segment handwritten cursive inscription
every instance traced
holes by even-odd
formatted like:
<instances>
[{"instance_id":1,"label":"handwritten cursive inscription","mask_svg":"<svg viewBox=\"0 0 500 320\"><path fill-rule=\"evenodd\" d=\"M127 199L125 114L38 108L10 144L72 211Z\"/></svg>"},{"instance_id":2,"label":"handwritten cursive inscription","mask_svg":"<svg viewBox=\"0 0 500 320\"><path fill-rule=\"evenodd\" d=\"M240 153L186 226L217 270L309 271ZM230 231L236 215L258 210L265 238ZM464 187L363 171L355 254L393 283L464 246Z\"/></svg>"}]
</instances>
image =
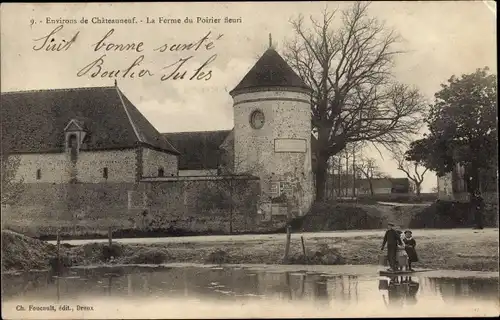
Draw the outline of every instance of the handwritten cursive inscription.
<instances>
[{"instance_id":1,"label":"handwritten cursive inscription","mask_svg":"<svg viewBox=\"0 0 500 320\"><path fill-rule=\"evenodd\" d=\"M115 78L119 77L132 79L136 77L141 78L145 76L153 76L152 72L146 69L141 69L137 72L136 72L138 68L144 59L144 55L139 56L128 68L121 70L106 70L103 66L106 55L102 55L102 56L92 62L80 70L77 74L78 78L88 74L92 78L100 77L103 78L107 77L110 78Z\"/></svg>"},{"instance_id":2,"label":"handwritten cursive inscription","mask_svg":"<svg viewBox=\"0 0 500 320\"><path fill-rule=\"evenodd\" d=\"M210 50L214 48L214 42L209 40L209 36L212 34L209 31L206 35L199 40L195 42L179 44L175 44L167 45L169 44L164 44L157 48L153 49L153 51L165 52L166 51L187 51L191 50L196 51L203 45L206 50ZM221 34L214 40L219 40L224 36Z\"/></svg>"},{"instance_id":3,"label":"handwritten cursive inscription","mask_svg":"<svg viewBox=\"0 0 500 320\"><path fill-rule=\"evenodd\" d=\"M92 51L101 53L101 55L77 71L77 77L104 78L120 78L135 79L154 76L158 75L160 81L175 80L200 80L209 81L213 75L211 67L217 58L217 53L213 53L207 58L195 59L196 55L203 54L214 50L218 41L222 38L223 34L213 36L211 31L194 41L189 42L175 41L169 44L165 43L159 46L152 46L152 52L163 53L160 58L164 61L166 54L171 53L181 54L185 52L189 52L188 56L176 58L175 62L168 64L161 63L165 67L155 71L148 68L142 64L146 58L147 45L142 41L127 41L127 43L122 43L112 40L116 29L110 29L96 42L91 45ZM34 51L68 51L77 38L81 31L77 31L69 41L62 39L56 41L56 36L65 26L60 25L41 38L35 39ZM124 68L108 68L107 63L108 59L116 59L116 56L112 57L109 56L120 52L127 53L141 53L134 59L132 63L128 62ZM203 60L201 64L194 62Z\"/></svg>"},{"instance_id":4,"label":"handwritten cursive inscription","mask_svg":"<svg viewBox=\"0 0 500 320\"><path fill-rule=\"evenodd\" d=\"M104 37L95 44L93 45L94 47L94 51L100 51L98 50L103 49L106 51L129 51L142 52L143 50L142 45L143 47L143 42L135 43L134 42L126 44L117 44L110 42L104 42L114 33L114 29L112 29L108 31L108 32Z\"/></svg>"},{"instance_id":5,"label":"handwritten cursive inscription","mask_svg":"<svg viewBox=\"0 0 500 320\"><path fill-rule=\"evenodd\" d=\"M33 40L38 43L39 46L35 45L32 50L39 51L45 48L45 51L67 51L76 40L80 32L78 31L68 42L64 39L57 41L55 37L54 37L57 33L63 29L63 25L60 25L54 29L47 35L37 39Z\"/></svg>"}]
</instances>

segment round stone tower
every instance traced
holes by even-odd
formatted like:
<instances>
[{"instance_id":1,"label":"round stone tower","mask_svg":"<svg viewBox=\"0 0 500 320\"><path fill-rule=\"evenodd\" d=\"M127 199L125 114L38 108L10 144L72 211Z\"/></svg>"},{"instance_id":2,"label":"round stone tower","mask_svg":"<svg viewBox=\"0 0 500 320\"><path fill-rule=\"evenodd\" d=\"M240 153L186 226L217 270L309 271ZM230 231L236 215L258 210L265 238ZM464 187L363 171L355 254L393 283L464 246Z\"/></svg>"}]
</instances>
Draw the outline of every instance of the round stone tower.
<instances>
[{"instance_id":1,"label":"round stone tower","mask_svg":"<svg viewBox=\"0 0 500 320\"><path fill-rule=\"evenodd\" d=\"M311 90L274 49L270 47L255 64L236 87L230 92L234 102L234 169L236 174L251 174L260 177L262 194L261 201L261 207L264 215L269 215L272 208L272 215L276 214L277 206L271 204L284 193L291 192L292 184L298 199L296 216L306 214L313 200L313 177L311 163Z\"/></svg>"}]
</instances>

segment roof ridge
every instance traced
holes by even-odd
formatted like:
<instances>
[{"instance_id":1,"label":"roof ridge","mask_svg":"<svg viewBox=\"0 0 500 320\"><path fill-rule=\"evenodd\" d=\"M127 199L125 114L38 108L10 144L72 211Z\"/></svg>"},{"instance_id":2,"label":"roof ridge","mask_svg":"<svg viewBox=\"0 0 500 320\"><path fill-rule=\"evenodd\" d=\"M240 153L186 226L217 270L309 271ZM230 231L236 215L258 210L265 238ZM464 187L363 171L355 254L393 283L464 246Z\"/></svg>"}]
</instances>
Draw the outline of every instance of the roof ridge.
<instances>
[{"instance_id":1,"label":"roof ridge","mask_svg":"<svg viewBox=\"0 0 500 320\"><path fill-rule=\"evenodd\" d=\"M170 132L165 132L161 133L162 135L165 134L169 134L186 133L199 133L216 132L231 131L234 129L225 129L223 130L211 130L193 131L188 131Z\"/></svg>"},{"instance_id":2,"label":"roof ridge","mask_svg":"<svg viewBox=\"0 0 500 320\"><path fill-rule=\"evenodd\" d=\"M153 142L148 139L153 137L148 137L148 130L142 126L144 120L150 127L155 133L154 134L156 140L160 139L164 139L168 146L171 150L179 153L179 151L160 133L142 113L121 91L117 86L121 101L124 105L131 124L137 131L136 135L138 135L140 143L148 144L154 146Z\"/></svg>"},{"instance_id":3,"label":"roof ridge","mask_svg":"<svg viewBox=\"0 0 500 320\"><path fill-rule=\"evenodd\" d=\"M113 87L115 88L121 102L122 106L124 109L130 124L131 124L133 130L139 142L144 142L141 138L138 129L135 125L130 114L128 109L123 99L122 94L117 86Z\"/></svg>"},{"instance_id":4,"label":"roof ridge","mask_svg":"<svg viewBox=\"0 0 500 320\"><path fill-rule=\"evenodd\" d=\"M103 89L109 89L116 88L113 86L105 86L99 87L93 86L95 87L84 87L64 88L43 89L24 90L14 91L9 91L1 92L2 96L4 94L15 94L24 93L39 92L43 92L64 91L71 91L82 90Z\"/></svg>"}]
</instances>

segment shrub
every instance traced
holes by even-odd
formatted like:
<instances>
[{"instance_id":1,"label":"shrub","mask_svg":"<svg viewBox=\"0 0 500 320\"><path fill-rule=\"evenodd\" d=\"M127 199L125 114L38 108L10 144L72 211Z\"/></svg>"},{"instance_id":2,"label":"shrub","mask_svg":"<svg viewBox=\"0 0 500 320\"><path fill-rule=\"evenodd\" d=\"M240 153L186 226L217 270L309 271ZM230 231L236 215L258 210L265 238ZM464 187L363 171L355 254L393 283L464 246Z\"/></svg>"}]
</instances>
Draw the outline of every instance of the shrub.
<instances>
[{"instance_id":1,"label":"shrub","mask_svg":"<svg viewBox=\"0 0 500 320\"><path fill-rule=\"evenodd\" d=\"M160 248L156 248L141 248L130 256L125 258L123 262L125 263L140 264L160 264L166 262L171 257L168 252Z\"/></svg>"},{"instance_id":2,"label":"shrub","mask_svg":"<svg viewBox=\"0 0 500 320\"><path fill-rule=\"evenodd\" d=\"M110 245L112 246L106 245L105 244L102 248L102 259L103 261L107 261L111 259L112 258L117 258L121 256L123 252L123 248L121 245L115 244Z\"/></svg>"},{"instance_id":3,"label":"shrub","mask_svg":"<svg viewBox=\"0 0 500 320\"><path fill-rule=\"evenodd\" d=\"M411 228L446 228L469 227L475 226L474 215L470 203L466 203L453 201L438 201L428 207L424 208L411 219L409 226ZM489 206L485 208L483 216L483 223L485 227L493 227L498 226L498 215L497 206Z\"/></svg>"},{"instance_id":4,"label":"shrub","mask_svg":"<svg viewBox=\"0 0 500 320\"><path fill-rule=\"evenodd\" d=\"M210 253L208 257L207 257L205 261L206 263L217 264L223 264L231 262L228 254L226 251L220 249Z\"/></svg>"},{"instance_id":5,"label":"shrub","mask_svg":"<svg viewBox=\"0 0 500 320\"><path fill-rule=\"evenodd\" d=\"M362 229L377 229L383 227L385 221L378 217L373 216L363 208L350 204L322 203L314 203L309 212L303 219L296 231L303 231L307 232L339 230Z\"/></svg>"},{"instance_id":6,"label":"shrub","mask_svg":"<svg viewBox=\"0 0 500 320\"><path fill-rule=\"evenodd\" d=\"M341 255L337 248L330 247L326 244L322 244L316 251L311 252L307 252L307 258L302 254L296 254L292 256L289 260L288 264L301 264L324 265L338 265L345 264L345 259Z\"/></svg>"}]
</instances>

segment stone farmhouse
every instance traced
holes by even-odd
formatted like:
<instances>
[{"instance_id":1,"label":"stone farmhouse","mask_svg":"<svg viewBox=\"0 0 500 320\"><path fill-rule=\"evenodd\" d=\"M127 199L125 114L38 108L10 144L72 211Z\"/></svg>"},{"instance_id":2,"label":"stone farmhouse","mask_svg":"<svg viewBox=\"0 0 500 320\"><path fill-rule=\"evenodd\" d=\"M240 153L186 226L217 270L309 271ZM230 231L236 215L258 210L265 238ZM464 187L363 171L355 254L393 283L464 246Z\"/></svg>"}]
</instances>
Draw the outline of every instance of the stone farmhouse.
<instances>
[{"instance_id":1,"label":"stone farmhouse","mask_svg":"<svg viewBox=\"0 0 500 320\"><path fill-rule=\"evenodd\" d=\"M218 230L243 231L256 230L270 221L281 221L292 203L294 216L305 214L312 203L314 194L311 140L310 89L273 48L269 48L230 93L233 99L234 113L234 129L204 132L159 133L117 86L13 92L1 93L2 147L19 160L15 178L24 182L19 201L10 205L7 213L2 217L12 225L45 231L55 227L68 228L75 232L106 228L129 228L138 224L180 228L196 231Z\"/></svg>"}]
</instances>

